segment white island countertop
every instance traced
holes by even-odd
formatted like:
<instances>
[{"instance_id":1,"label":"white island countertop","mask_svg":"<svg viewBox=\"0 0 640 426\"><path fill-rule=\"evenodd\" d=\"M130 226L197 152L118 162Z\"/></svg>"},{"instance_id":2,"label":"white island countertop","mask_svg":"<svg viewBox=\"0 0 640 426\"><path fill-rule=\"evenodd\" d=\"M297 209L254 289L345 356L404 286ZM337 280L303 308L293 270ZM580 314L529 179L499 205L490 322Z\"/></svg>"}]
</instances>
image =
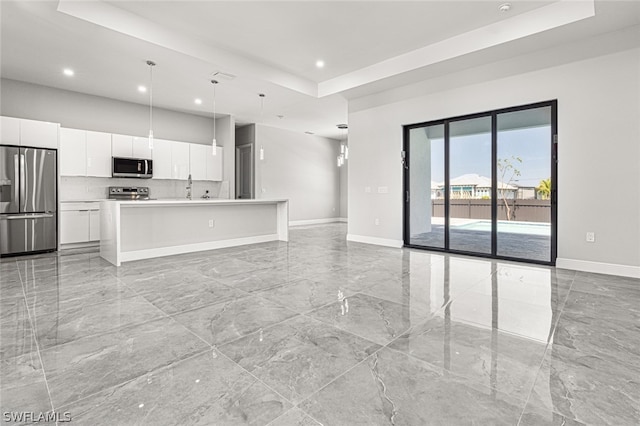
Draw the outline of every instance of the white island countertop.
<instances>
[{"instance_id":1,"label":"white island countertop","mask_svg":"<svg viewBox=\"0 0 640 426\"><path fill-rule=\"evenodd\" d=\"M287 199L207 199L196 198L198 199L160 199L138 200L106 200L109 202L116 202L121 205L126 206L134 206L138 207L166 205L233 205L256 204L271 204L283 202L287 202Z\"/></svg>"},{"instance_id":2,"label":"white island countertop","mask_svg":"<svg viewBox=\"0 0 640 426\"><path fill-rule=\"evenodd\" d=\"M101 240L100 245L101 257L118 266L123 262L177 254L272 241L288 241L288 199L159 199L157 200L106 200L101 202L100 209Z\"/></svg>"}]
</instances>

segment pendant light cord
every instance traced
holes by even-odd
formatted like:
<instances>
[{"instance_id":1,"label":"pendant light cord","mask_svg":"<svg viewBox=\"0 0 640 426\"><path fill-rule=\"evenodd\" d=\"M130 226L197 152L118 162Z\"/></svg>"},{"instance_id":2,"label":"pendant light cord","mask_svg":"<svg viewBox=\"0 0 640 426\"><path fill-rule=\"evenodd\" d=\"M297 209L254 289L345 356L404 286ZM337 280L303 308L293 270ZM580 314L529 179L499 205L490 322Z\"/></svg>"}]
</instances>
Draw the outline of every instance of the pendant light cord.
<instances>
[{"instance_id":1,"label":"pendant light cord","mask_svg":"<svg viewBox=\"0 0 640 426\"><path fill-rule=\"evenodd\" d=\"M149 100L149 107L150 105L149 114L149 124L150 148L152 148L151 144L153 135L153 100L153 67L157 64L151 60L147 60L147 65L149 66L150 76Z\"/></svg>"}]
</instances>

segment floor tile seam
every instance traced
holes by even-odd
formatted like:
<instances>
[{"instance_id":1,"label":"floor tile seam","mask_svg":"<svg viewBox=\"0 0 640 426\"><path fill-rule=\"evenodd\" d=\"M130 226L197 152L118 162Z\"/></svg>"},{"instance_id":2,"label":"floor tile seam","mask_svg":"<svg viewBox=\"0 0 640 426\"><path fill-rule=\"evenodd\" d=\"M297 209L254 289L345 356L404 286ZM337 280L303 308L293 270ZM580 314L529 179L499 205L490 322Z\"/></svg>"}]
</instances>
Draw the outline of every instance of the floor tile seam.
<instances>
[{"instance_id":1,"label":"floor tile seam","mask_svg":"<svg viewBox=\"0 0 640 426\"><path fill-rule=\"evenodd\" d=\"M528 341L532 341L546 346L549 343L545 340L541 340L526 336L521 334L506 330L502 328L498 328L497 331L504 334L524 340ZM490 325L487 325L472 321L467 321L466 324L473 326L477 326L486 330L491 330L494 328ZM552 331L555 331L555 324L551 324Z\"/></svg>"},{"instance_id":2,"label":"floor tile seam","mask_svg":"<svg viewBox=\"0 0 640 426\"><path fill-rule=\"evenodd\" d=\"M523 417L529 404L539 378L541 376L543 367L548 354L552 346L552 342L548 341L545 348L540 364L533 383L527 397L526 402L520 415L517 425L520 426ZM557 331L557 327L559 323L563 313L566 302L571 292L572 287L575 280L572 280L564 302L563 302L557 317L550 336L554 336ZM555 410L551 410L551 411L555 412Z\"/></svg>"},{"instance_id":3,"label":"floor tile seam","mask_svg":"<svg viewBox=\"0 0 640 426\"><path fill-rule=\"evenodd\" d=\"M234 364L240 368L240 369L248 374L259 383L266 387L266 388L280 397L285 401L289 403L294 407L297 405L294 402L284 396L279 392L263 381L250 371L232 359L221 351L217 346L212 346L212 350L215 350L218 354Z\"/></svg>"},{"instance_id":4,"label":"floor tile seam","mask_svg":"<svg viewBox=\"0 0 640 426\"><path fill-rule=\"evenodd\" d=\"M219 348L219 347L234 343L240 340L248 337L254 334L258 333L262 330L263 332L272 328L283 325L283 324L292 320L299 317L304 315L296 313L296 315L287 318L283 320L276 323L270 324L264 327L261 327L248 333L233 338L233 339L214 344L209 344L214 348Z\"/></svg>"},{"instance_id":5,"label":"floor tile seam","mask_svg":"<svg viewBox=\"0 0 640 426\"><path fill-rule=\"evenodd\" d=\"M517 425L519 426L526 411L527 407L529 404L539 377L540 377L545 360L551 343L547 343L539 366L537 371L533 382L527 396L526 400L519 417ZM555 333L555 329L554 327L553 333Z\"/></svg>"},{"instance_id":6,"label":"floor tile seam","mask_svg":"<svg viewBox=\"0 0 640 426\"><path fill-rule=\"evenodd\" d=\"M138 322L134 322L121 325L117 327L102 331L83 336L72 340L50 346L45 347L41 349L43 352L47 352L54 348L58 348L87 339L107 335L113 333L120 332L132 328L140 326L145 325L152 322L157 321L168 318L169 317L164 317L160 316L162 317L157 317ZM37 336L34 332L34 339L38 340Z\"/></svg>"},{"instance_id":7,"label":"floor tile seam","mask_svg":"<svg viewBox=\"0 0 640 426\"><path fill-rule=\"evenodd\" d=\"M87 271L85 269L81 269L77 271L62 273L56 272L51 274L47 274L43 275L38 273L30 275L29 281L44 281L49 280L53 278L66 278L73 277L77 275L83 271ZM88 274L101 273L107 273L113 275L111 270L106 269L101 271L92 271Z\"/></svg>"},{"instance_id":8,"label":"floor tile seam","mask_svg":"<svg viewBox=\"0 0 640 426\"><path fill-rule=\"evenodd\" d=\"M301 312L296 312L301 315L304 315L329 306L341 300L337 299L336 300L328 302L324 304L309 309ZM289 284L296 284L295 283L288 283L284 285L268 289L263 290L259 291L261 292L251 293L257 296L261 293L279 288L284 287ZM281 306L293 311L294 310L283 304L279 302L276 302L261 295L261 298L273 303L279 304ZM349 295L344 297L346 298L344 299L354 296L360 292L352 290L350 291L354 292Z\"/></svg>"},{"instance_id":9,"label":"floor tile seam","mask_svg":"<svg viewBox=\"0 0 640 426\"><path fill-rule=\"evenodd\" d=\"M185 357L175 360L169 364L163 365L153 369L144 371L144 372L131 378L113 385L106 387L71 401L67 402L59 407L59 411L68 408L72 405L85 400L101 393L107 391L124 386L154 372L160 372L168 369L178 364L182 363L211 351L210 347L191 354Z\"/></svg>"},{"instance_id":10,"label":"floor tile seam","mask_svg":"<svg viewBox=\"0 0 640 426\"><path fill-rule=\"evenodd\" d=\"M46 388L49 401L52 412L56 411L54 406L50 388L47 377L45 366L42 358L40 346L36 334L35 327L32 320L31 313L28 306L26 306L27 313L28 318L31 330L31 337L35 343L38 357L42 371L42 375L44 379L44 383ZM19 270L20 279L21 278L24 300L26 305L26 292L24 282L22 279L22 274Z\"/></svg>"},{"instance_id":11,"label":"floor tile seam","mask_svg":"<svg viewBox=\"0 0 640 426\"><path fill-rule=\"evenodd\" d=\"M214 347L207 341L187 327L180 322L171 315L167 313L160 308L155 305L141 295L140 295L144 300L165 316L163 317L170 319L174 323L178 325L185 330L190 334L206 344L210 349ZM137 291L118 278L121 283L126 286L139 295Z\"/></svg>"},{"instance_id":12,"label":"floor tile seam","mask_svg":"<svg viewBox=\"0 0 640 426\"><path fill-rule=\"evenodd\" d=\"M519 401L524 404L523 408L526 404L526 398L518 397L506 392L485 384L480 381L450 370L446 370L447 373L455 378L477 385L484 389L497 392L508 397ZM439 366L430 362L387 345L386 348L391 351L401 354L421 363L433 368L436 372L445 370L444 366ZM536 375L531 385L535 384L535 380L537 377L538 371L536 371ZM527 397L528 399L529 392L527 392ZM542 358L544 360L544 354Z\"/></svg>"},{"instance_id":13,"label":"floor tile seam","mask_svg":"<svg viewBox=\"0 0 640 426\"><path fill-rule=\"evenodd\" d=\"M135 294L129 296L123 297L115 297L103 300L103 301L86 304L84 304L80 307L72 308L74 307L69 308L59 309L55 311L51 312L43 313L36 315L34 313L34 317L36 320L40 318L63 313L62 314L70 312L76 310L83 310L86 308L90 308L117 300L127 300L142 296ZM38 308L34 306L29 306L27 303L27 307L34 310Z\"/></svg>"},{"instance_id":14,"label":"floor tile seam","mask_svg":"<svg viewBox=\"0 0 640 426\"><path fill-rule=\"evenodd\" d=\"M119 326L108 330L88 335L66 342L48 347L42 350L45 352L53 348L58 348L85 339L117 332L131 328L147 324L148 323L162 319L163 317L156 317L144 321L125 324ZM157 310L162 313L165 318L170 318L168 315L151 303L119 278L116 277L119 283L135 293L135 295L143 299L147 303L153 306ZM37 337L35 332L35 328L33 328L35 337L37 342Z\"/></svg>"},{"instance_id":15,"label":"floor tile seam","mask_svg":"<svg viewBox=\"0 0 640 426\"><path fill-rule=\"evenodd\" d=\"M371 358L386 347L378 344L380 347L367 356L363 359L355 364L354 365L335 377L327 383L316 390L300 401L296 404L294 406L299 408L308 415L309 415L304 409L300 408L300 405L305 402L309 400L313 397L321 392L326 388L341 378L345 376L350 372L359 366L367 362ZM321 422L318 423L322 424Z\"/></svg>"},{"instance_id":16,"label":"floor tile seam","mask_svg":"<svg viewBox=\"0 0 640 426\"><path fill-rule=\"evenodd\" d=\"M345 329L337 326L324 320L319 318L315 318L309 315L307 315L312 312L309 312L305 314L299 314L313 320L319 321L324 324L334 328L338 330L354 336L360 339L362 339L380 346L383 347L386 345L375 341L370 338L365 337L358 334L350 330ZM405 334L404 333L399 334Z\"/></svg>"},{"instance_id":17,"label":"floor tile seam","mask_svg":"<svg viewBox=\"0 0 640 426\"><path fill-rule=\"evenodd\" d=\"M294 404L290 409L282 413L278 416L266 424L265 426L273 426L277 420L284 418L288 413L292 412L297 409L298 410L299 410L314 421L319 425L323 425L324 424L314 417L309 413L299 406L299 402L298 404Z\"/></svg>"}]
</instances>

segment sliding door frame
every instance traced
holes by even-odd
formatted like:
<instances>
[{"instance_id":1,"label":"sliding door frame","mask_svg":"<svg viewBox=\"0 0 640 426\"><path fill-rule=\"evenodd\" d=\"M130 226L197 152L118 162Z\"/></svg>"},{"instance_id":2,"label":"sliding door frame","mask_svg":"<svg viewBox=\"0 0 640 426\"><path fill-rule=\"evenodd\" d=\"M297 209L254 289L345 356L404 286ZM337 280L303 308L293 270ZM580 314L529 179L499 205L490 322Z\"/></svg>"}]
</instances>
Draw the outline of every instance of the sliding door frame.
<instances>
[{"instance_id":1,"label":"sliding door frame","mask_svg":"<svg viewBox=\"0 0 640 426\"><path fill-rule=\"evenodd\" d=\"M405 247L473 256L554 266L557 258L557 203L558 199L557 182L558 143L557 100L551 100L500 109L408 125L403 126L403 181L404 191L403 214L403 235ZM549 261L503 256L497 254L498 240L498 187L497 164L498 139L497 120L498 115L507 113L539 108L551 107L551 132L549 141L551 178L550 211L551 226L550 233L550 257ZM450 123L483 117L491 117L491 178L492 182L491 209L491 253L480 253L450 249L450 159ZM410 185L410 130L437 125L444 125L444 206L444 248L423 246L411 244L410 215L411 200Z\"/></svg>"}]
</instances>

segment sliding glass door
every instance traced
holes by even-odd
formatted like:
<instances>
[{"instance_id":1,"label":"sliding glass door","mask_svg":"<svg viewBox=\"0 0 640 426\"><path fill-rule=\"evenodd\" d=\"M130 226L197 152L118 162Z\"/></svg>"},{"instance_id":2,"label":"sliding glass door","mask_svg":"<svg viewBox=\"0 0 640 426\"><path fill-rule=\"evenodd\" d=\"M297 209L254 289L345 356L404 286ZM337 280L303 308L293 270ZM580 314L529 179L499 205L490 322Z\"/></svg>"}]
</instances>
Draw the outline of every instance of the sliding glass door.
<instances>
[{"instance_id":1,"label":"sliding glass door","mask_svg":"<svg viewBox=\"0 0 640 426\"><path fill-rule=\"evenodd\" d=\"M553 264L556 256L556 137L556 101L542 103L406 126L404 139L405 171L405 212L404 239L407 246L501 258Z\"/></svg>"}]
</instances>

